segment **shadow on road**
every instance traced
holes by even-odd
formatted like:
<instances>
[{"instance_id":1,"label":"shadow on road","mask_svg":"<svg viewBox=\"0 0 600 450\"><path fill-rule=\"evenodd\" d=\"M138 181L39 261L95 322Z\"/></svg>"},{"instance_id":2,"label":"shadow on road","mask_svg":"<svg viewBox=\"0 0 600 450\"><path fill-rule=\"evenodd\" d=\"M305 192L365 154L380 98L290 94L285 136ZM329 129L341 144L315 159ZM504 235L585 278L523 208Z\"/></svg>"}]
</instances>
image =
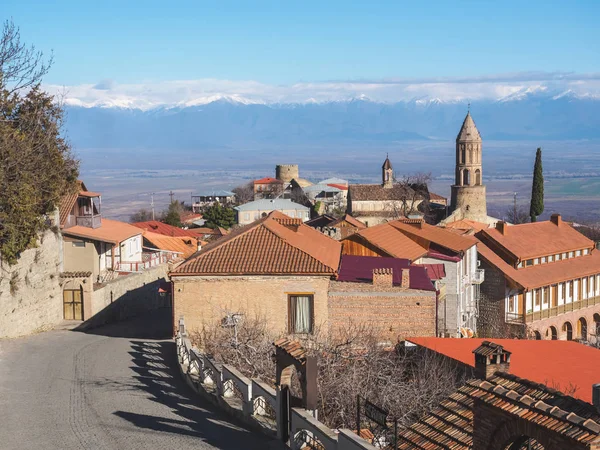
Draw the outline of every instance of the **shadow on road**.
<instances>
[{"instance_id":1,"label":"shadow on road","mask_svg":"<svg viewBox=\"0 0 600 450\"><path fill-rule=\"evenodd\" d=\"M92 328L88 328L83 325L72 330L72 331L81 332L88 334L99 335L110 337L118 337L134 339L168 339L172 338L172 309L168 306L139 316L122 321L104 325Z\"/></svg>"},{"instance_id":2,"label":"shadow on road","mask_svg":"<svg viewBox=\"0 0 600 450\"><path fill-rule=\"evenodd\" d=\"M180 434L196 437L217 448L229 450L280 448L275 442L262 435L250 433L233 424L231 419L211 405L203 402L189 387L181 377L176 364L176 351L174 342L153 342L131 341L132 370L137 374L133 377L140 383L135 386L149 394L152 401L168 407L175 417L163 417L116 410L115 414L138 427L156 431Z\"/></svg>"}]
</instances>

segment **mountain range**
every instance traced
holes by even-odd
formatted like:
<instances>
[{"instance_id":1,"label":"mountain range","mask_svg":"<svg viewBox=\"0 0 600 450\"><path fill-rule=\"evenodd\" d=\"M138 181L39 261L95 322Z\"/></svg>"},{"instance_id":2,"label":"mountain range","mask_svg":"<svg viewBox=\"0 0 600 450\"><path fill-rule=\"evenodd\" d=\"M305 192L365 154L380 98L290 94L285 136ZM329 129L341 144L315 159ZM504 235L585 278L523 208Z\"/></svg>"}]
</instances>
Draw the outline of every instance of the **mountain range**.
<instances>
[{"instance_id":1,"label":"mountain range","mask_svg":"<svg viewBox=\"0 0 600 450\"><path fill-rule=\"evenodd\" d=\"M413 140L448 140L456 137L468 108L467 101L444 101L434 98L423 98L393 103L374 102L364 97L344 101L273 104L248 102L234 97L221 97L207 103L178 106L163 106L146 110L130 108L100 106L86 107L67 105L66 125L69 137L76 148L151 149L209 149L261 146L360 143L364 144ZM471 113L484 139L491 140L572 140L600 138L600 98L589 96L578 96L571 92L525 91L501 99L473 101L470 105Z\"/></svg>"}]
</instances>

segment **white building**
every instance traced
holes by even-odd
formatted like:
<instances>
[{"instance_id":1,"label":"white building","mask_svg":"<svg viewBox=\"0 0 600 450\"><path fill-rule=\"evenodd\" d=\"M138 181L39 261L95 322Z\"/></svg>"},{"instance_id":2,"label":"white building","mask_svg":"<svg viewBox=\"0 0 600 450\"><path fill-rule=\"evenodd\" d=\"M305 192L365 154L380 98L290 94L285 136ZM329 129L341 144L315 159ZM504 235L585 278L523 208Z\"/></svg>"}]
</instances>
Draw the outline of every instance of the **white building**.
<instances>
[{"instance_id":1,"label":"white building","mask_svg":"<svg viewBox=\"0 0 600 450\"><path fill-rule=\"evenodd\" d=\"M304 222L310 219L310 208L293 202L289 199L262 199L238 206L234 208L237 213L237 220L238 224L243 225L248 224L268 215L271 211L278 211L292 218L300 219Z\"/></svg>"}]
</instances>

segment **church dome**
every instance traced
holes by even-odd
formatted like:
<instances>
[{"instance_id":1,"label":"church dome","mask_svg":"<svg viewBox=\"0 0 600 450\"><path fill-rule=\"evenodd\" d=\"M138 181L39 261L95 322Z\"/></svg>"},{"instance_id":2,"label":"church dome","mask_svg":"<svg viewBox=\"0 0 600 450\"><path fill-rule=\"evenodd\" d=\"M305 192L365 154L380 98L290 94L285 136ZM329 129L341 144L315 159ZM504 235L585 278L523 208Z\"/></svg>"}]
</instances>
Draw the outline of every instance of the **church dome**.
<instances>
[{"instance_id":1,"label":"church dome","mask_svg":"<svg viewBox=\"0 0 600 450\"><path fill-rule=\"evenodd\" d=\"M479 132L469 112L465 118L461 128L457 137L457 141L472 141L476 140L481 141L481 137Z\"/></svg>"}]
</instances>

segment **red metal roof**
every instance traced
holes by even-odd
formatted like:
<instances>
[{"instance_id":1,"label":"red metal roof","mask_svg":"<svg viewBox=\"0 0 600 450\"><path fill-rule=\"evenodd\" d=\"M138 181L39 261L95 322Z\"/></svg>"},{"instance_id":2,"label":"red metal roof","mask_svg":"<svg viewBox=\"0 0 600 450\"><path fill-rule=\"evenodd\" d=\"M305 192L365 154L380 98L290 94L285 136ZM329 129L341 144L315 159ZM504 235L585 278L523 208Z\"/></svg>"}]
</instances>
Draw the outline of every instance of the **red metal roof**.
<instances>
[{"instance_id":1,"label":"red metal roof","mask_svg":"<svg viewBox=\"0 0 600 450\"><path fill-rule=\"evenodd\" d=\"M348 190L348 187L344 185L338 184L327 184L327 186L333 187L342 190Z\"/></svg>"},{"instance_id":2,"label":"red metal roof","mask_svg":"<svg viewBox=\"0 0 600 450\"><path fill-rule=\"evenodd\" d=\"M406 259L386 257L343 255L341 262L337 281L349 282L370 283L373 281L373 269L389 268L393 269L393 283L396 287L401 285L402 269L409 269L410 279L410 288L415 289L431 291L435 290L430 278L425 268L417 265L410 265L410 261Z\"/></svg>"},{"instance_id":3,"label":"red metal roof","mask_svg":"<svg viewBox=\"0 0 600 450\"><path fill-rule=\"evenodd\" d=\"M283 181L280 180L275 178L270 177L267 177L256 180L254 180L254 184L283 184Z\"/></svg>"},{"instance_id":4,"label":"red metal roof","mask_svg":"<svg viewBox=\"0 0 600 450\"><path fill-rule=\"evenodd\" d=\"M509 372L513 375L540 383L552 388L565 392L574 397L588 402L592 402L592 385L600 381L600 350L571 341L549 340L486 339L476 338L467 339L423 337L424 338L409 338L407 341L432 350L470 366L474 366L474 358L473 351L485 340L502 345L504 349L512 353ZM576 388L575 393L571 392L571 388Z\"/></svg>"},{"instance_id":5,"label":"red metal roof","mask_svg":"<svg viewBox=\"0 0 600 450\"><path fill-rule=\"evenodd\" d=\"M446 274L445 272L445 268L443 264L419 264L415 266L423 267L426 269L428 277L432 280L439 280L445 278Z\"/></svg>"}]
</instances>

